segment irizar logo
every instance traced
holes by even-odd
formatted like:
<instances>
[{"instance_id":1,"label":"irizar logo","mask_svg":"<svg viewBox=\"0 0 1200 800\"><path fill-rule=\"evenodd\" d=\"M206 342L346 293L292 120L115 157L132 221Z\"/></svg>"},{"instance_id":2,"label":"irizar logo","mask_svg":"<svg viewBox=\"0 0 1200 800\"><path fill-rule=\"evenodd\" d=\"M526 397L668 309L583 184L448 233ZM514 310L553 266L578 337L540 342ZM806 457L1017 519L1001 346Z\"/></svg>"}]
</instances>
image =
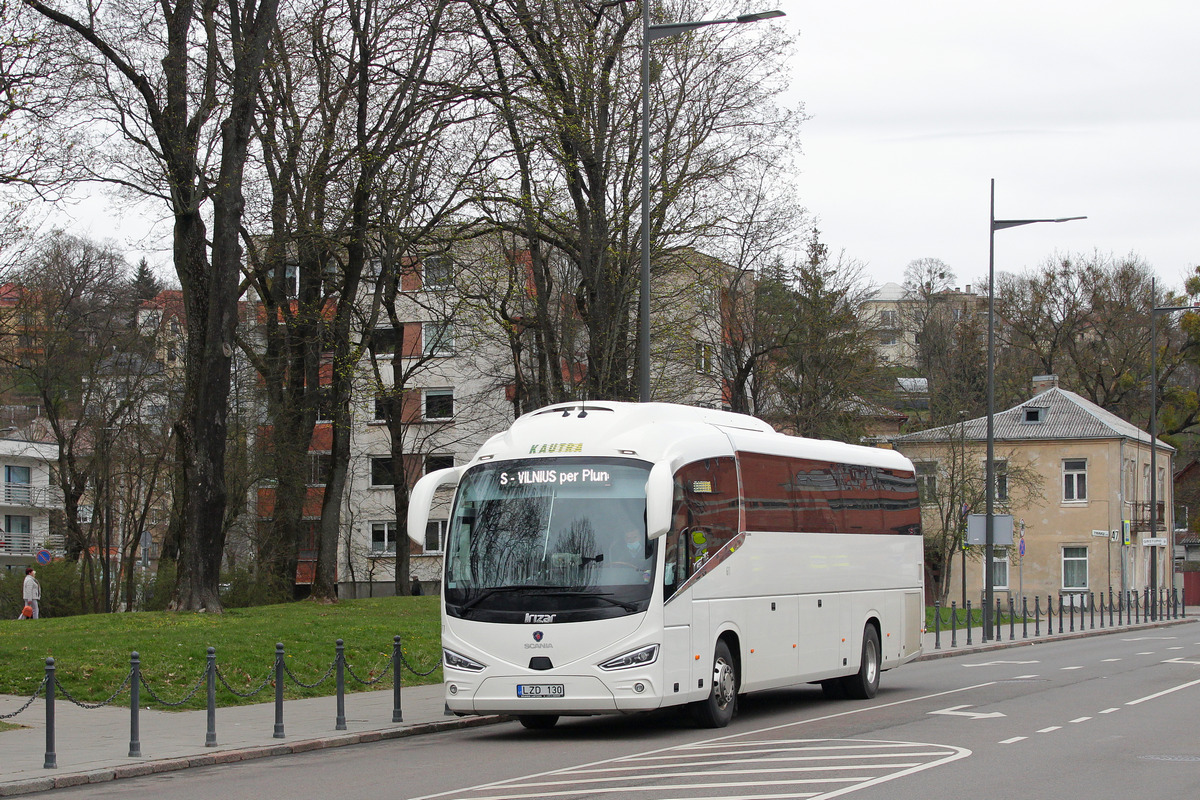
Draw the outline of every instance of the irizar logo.
<instances>
[{"instance_id":1,"label":"irizar logo","mask_svg":"<svg viewBox=\"0 0 1200 800\"><path fill-rule=\"evenodd\" d=\"M524 623L543 624L549 624L554 622L556 614L541 614L525 613Z\"/></svg>"}]
</instances>

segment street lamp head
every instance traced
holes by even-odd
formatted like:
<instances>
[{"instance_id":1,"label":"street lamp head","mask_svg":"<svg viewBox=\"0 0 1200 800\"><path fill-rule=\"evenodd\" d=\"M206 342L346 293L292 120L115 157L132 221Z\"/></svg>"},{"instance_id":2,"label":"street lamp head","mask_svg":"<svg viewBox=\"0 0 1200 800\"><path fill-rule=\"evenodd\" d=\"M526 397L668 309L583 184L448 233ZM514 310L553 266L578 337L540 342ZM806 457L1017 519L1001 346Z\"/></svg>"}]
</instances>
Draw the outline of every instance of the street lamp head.
<instances>
[{"instance_id":1,"label":"street lamp head","mask_svg":"<svg viewBox=\"0 0 1200 800\"><path fill-rule=\"evenodd\" d=\"M784 12L780 10L772 10L770 11L757 12L740 15L735 19L739 23L755 22L763 20L786 16Z\"/></svg>"}]
</instances>

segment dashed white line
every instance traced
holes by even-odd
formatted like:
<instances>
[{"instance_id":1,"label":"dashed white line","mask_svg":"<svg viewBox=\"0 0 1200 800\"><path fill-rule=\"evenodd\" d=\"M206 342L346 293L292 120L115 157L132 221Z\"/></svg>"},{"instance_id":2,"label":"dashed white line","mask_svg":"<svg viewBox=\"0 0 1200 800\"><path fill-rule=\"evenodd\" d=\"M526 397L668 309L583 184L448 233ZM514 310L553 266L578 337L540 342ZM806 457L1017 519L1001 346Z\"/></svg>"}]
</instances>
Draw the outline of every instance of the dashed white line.
<instances>
[{"instance_id":1,"label":"dashed white line","mask_svg":"<svg viewBox=\"0 0 1200 800\"><path fill-rule=\"evenodd\" d=\"M1011 744L1025 740L1028 737L1022 736L1017 736L1009 739L1003 740L999 742L999 744L1006 745Z\"/></svg>"},{"instance_id":2,"label":"dashed white line","mask_svg":"<svg viewBox=\"0 0 1200 800\"><path fill-rule=\"evenodd\" d=\"M1060 730L1062 726L1051 726L1037 731L1037 733L1048 733Z\"/></svg>"},{"instance_id":3,"label":"dashed white line","mask_svg":"<svg viewBox=\"0 0 1200 800\"><path fill-rule=\"evenodd\" d=\"M1113 707L1112 707L1099 711L1100 714L1110 714L1118 711L1121 709Z\"/></svg>"},{"instance_id":4,"label":"dashed white line","mask_svg":"<svg viewBox=\"0 0 1200 800\"><path fill-rule=\"evenodd\" d=\"M1069 667L1064 667L1063 666L1062 671L1067 671L1078 670L1084 668L1081 666L1067 666Z\"/></svg>"},{"instance_id":5,"label":"dashed white line","mask_svg":"<svg viewBox=\"0 0 1200 800\"><path fill-rule=\"evenodd\" d=\"M1070 724L1076 724L1088 721L1093 718L1089 716L1085 716L1081 717L1071 720L1070 719Z\"/></svg>"},{"instance_id":6,"label":"dashed white line","mask_svg":"<svg viewBox=\"0 0 1200 800\"><path fill-rule=\"evenodd\" d=\"M1123 659L1117 658L1108 658L1102 660L1102 663L1106 663L1117 662L1121 661Z\"/></svg>"}]
</instances>

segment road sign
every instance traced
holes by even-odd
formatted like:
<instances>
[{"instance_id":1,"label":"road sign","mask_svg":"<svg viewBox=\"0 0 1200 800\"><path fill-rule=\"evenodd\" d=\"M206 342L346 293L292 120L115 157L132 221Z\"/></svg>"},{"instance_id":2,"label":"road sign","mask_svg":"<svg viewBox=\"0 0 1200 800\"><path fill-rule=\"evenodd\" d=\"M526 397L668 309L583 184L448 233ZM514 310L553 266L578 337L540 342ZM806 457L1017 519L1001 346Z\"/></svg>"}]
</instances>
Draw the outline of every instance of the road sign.
<instances>
[{"instance_id":1,"label":"road sign","mask_svg":"<svg viewBox=\"0 0 1200 800\"><path fill-rule=\"evenodd\" d=\"M1168 541L1166 537L1143 537L1142 542L1143 546L1150 547L1165 547L1168 545Z\"/></svg>"},{"instance_id":2,"label":"road sign","mask_svg":"<svg viewBox=\"0 0 1200 800\"><path fill-rule=\"evenodd\" d=\"M1025 539L1023 537L1019 539L1019 555L1023 557L1025 555L1026 549L1025 543Z\"/></svg>"},{"instance_id":3,"label":"road sign","mask_svg":"<svg viewBox=\"0 0 1200 800\"><path fill-rule=\"evenodd\" d=\"M1107 538L1111 533L1107 530L1098 530L1092 529L1092 537Z\"/></svg>"},{"instance_id":4,"label":"road sign","mask_svg":"<svg viewBox=\"0 0 1200 800\"><path fill-rule=\"evenodd\" d=\"M1004 546L1012 545L1014 529L1013 518L1012 514L993 514L993 544ZM967 543L973 545L985 545L986 533L986 514L969 514L967 520Z\"/></svg>"},{"instance_id":5,"label":"road sign","mask_svg":"<svg viewBox=\"0 0 1200 800\"><path fill-rule=\"evenodd\" d=\"M36 559L39 564L45 565L50 563L52 559L51 553L45 549L41 549L36 555Z\"/></svg>"}]
</instances>

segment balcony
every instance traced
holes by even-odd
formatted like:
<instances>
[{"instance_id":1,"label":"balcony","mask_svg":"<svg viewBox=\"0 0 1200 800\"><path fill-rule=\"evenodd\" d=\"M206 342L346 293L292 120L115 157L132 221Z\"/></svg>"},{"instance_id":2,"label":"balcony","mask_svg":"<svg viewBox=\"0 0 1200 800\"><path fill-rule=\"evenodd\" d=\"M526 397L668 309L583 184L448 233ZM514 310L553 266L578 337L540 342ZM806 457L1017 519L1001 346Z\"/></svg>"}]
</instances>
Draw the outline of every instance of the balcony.
<instances>
[{"instance_id":1,"label":"balcony","mask_svg":"<svg viewBox=\"0 0 1200 800\"><path fill-rule=\"evenodd\" d=\"M4 482L3 487L3 492L0 498L0 505L30 509L51 510L59 510L63 508L63 495L60 487L54 486L38 486L30 484Z\"/></svg>"},{"instance_id":2,"label":"balcony","mask_svg":"<svg viewBox=\"0 0 1200 800\"><path fill-rule=\"evenodd\" d=\"M1150 503L1132 503L1133 522L1138 530L1151 530L1152 526L1154 531L1165 531L1167 528L1165 516L1165 501L1158 501L1155 515L1151 513Z\"/></svg>"}]
</instances>

